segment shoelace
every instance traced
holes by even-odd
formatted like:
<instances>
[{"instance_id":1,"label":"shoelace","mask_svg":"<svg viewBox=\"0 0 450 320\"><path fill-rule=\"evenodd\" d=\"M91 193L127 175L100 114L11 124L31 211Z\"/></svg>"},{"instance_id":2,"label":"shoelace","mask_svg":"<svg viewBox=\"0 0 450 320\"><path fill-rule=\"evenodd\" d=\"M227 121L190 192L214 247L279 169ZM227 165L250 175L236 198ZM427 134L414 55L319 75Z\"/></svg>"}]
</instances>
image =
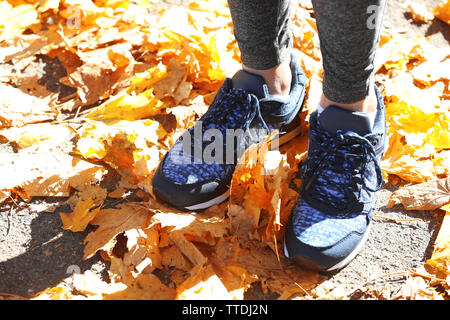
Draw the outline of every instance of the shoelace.
<instances>
[{"instance_id":1,"label":"shoelace","mask_svg":"<svg viewBox=\"0 0 450 320\"><path fill-rule=\"evenodd\" d=\"M252 138L246 136L242 139L233 138L233 145L227 146L226 135L227 129L242 129L245 133L252 122L260 120L259 105L257 97L250 93L242 89L222 88L218 95L208 110L194 127L189 128L175 144L170 151L165 163L163 171L167 178L178 183L186 183L186 181L193 181L193 177L198 181L215 178L219 180L231 177L240 154L238 154L238 150L245 150L251 143ZM210 148L212 158L205 158L204 150L212 142L205 138L205 134L208 129L214 129L219 131L223 139L223 158L219 156L220 162L215 162L216 158L216 148ZM183 144L185 140L185 134L189 136L190 146L191 150L187 152L186 148ZM196 134L196 126L201 125L200 135ZM203 166L203 164L208 164L208 166Z\"/></svg>"},{"instance_id":2,"label":"shoelace","mask_svg":"<svg viewBox=\"0 0 450 320\"><path fill-rule=\"evenodd\" d=\"M336 187L344 192L344 200L349 201L353 193L357 183L361 183L363 188L370 192L374 192L380 189L383 181L381 169L378 164L375 149L371 142L366 138L362 137L355 133L351 132L345 133L339 129L335 135L312 125L310 129L313 138L316 139L319 146L316 150L312 150L302 170L301 175L305 182L302 186L302 192L307 192L317 178L323 171L328 169L337 174L348 174L348 183L339 183ZM366 179L355 179L356 175L363 174L371 161L373 161L376 172L377 184L374 189L367 185ZM337 163L336 157L344 158L342 163ZM338 203L332 203L333 207L339 209ZM335 162L330 160L334 158Z\"/></svg>"},{"instance_id":3,"label":"shoelace","mask_svg":"<svg viewBox=\"0 0 450 320\"><path fill-rule=\"evenodd\" d=\"M240 127L246 123L252 115L251 114L253 100L252 99L252 95L242 89L231 89L224 93L220 99L212 106L210 111L201 119L204 127L209 127L210 124L216 125L218 123L225 123L229 126L231 124L226 122L231 118L235 118L237 106L241 106L245 110L242 110L246 116L242 122L243 123L236 123L231 125Z\"/></svg>"},{"instance_id":4,"label":"shoelace","mask_svg":"<svg viewBox=\"0 0 450 320\"><path fill-rule=\"evenodd\" d=\"M222 132L224 148L226 147L226 129L246 129L255 117L261 117L259 113L259 103L256 96L243 89L236 89L232 88L222 93L224 94L211 106L211 110L201 119L203 128L209 129L211 128L218 129ZM240 149L245 150L251 142L248 140L249 136L245 136L245 139L238 141L234 146L234 153L240 146L237 144L243 144ZM192 138L192 147L196 144L200 144L201 148L210 142L203 139L200 141L197 136ZM217 124L222 124L222 127L217 128ZM268 131L267 126L263 124L264 128ZM254 136L251 136L251 138L257 142ZM235 155L235 158L239 157L241 155ZM234 159L235 163L238 159Z\"/></svg>"}]
</instances>

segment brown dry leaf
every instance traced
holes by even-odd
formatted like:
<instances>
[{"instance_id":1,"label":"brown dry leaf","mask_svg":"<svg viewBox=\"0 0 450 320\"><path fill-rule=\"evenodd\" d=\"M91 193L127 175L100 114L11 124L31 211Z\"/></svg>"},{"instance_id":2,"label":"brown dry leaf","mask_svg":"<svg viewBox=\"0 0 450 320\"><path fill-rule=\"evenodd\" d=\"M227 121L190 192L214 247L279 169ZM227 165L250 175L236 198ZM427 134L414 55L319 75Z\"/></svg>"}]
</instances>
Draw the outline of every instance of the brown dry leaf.
<instances>
[{"instance_id":1,"label":"brown dry leaf","mask_svg":"<svg viewBox=\"0 0 450 320\"><path fill-rule=\"evenodd\" d=\"M71 139L74 131L70 126L62 124L63 125L57 125L50 123L38 123L36 124L31 124L21 127L13 127L6 129L0 131L0 135L6 138L9 142L14 142L19 149L24 149L34 145L36 150L47 150L44 144L50 144L54 146L63 144L66 141Z\"/></svg>"},{"instance_id":2,"label":"brown dry leaf","mask_svg":"<svg viewBox=\"0 0 450 320\"><path fill-rule=\"evenodd\" d=\"M434 179L427 182L404 187L392 193L388 203L388 209L399 202L408 210L424 210L431 211L439 208L449 203L450 203L450 177L445 179Z\"/></svg>"},{"instance_id":3,"label":"brown dry leaf","mask_svg":"<svg viewBox=\"0 0 450 320\"><path fill-rule=\"evenodd\" d=\"M317 27L314 19L312 19L309 12L298 6L294 8L292 18L293 22L292 26L292 30L294 41L294 47L315 60L320 62L322 58L321 55Z\"/></svg>"},{"instance_id":4,"label":"brown dry leaf","mask_svg":"<svg viewBox=\"0 0 450 320\"><path fill-rule=\"evenodd\" d=\"M40 122L55 119L56 115L50 107L44 102L34 97L24 93L18 89L0 82L0 103L2 107L0 109L0 129L14 126L15 127L23 126L27 124Z\"/></svg>"},{"instance_id":5,"label":"brown dry leaf","mask_svg":"<svg viewBox=\"0 0 450 320\"><path fill-rule=\"evenodd\" d=\"M229 230L229 221L220 216L212 215L207 215L200 213L177 213L159 209L161 211L154 214L152 218L152 223L159 223L162 228L170 227L171 231L169 235L174 231L179 231L191 240L211 245L215 244L216 240L226 235Z\"/></svg>"},{"instance_id":6,"label":"brown dry leaf","mask_svg":"<svg viewBox=\"0 0 450 320\"><path fill-rule=\"evenodd\" d=\"M385 158L382 163L383 175L390 174L395 175L408 182L416 183L420 183L428 181L435 177L433 163L430 159L426 159L422 161L417 160L408 155L403 154L399 157L389 158Z\"/></svg>"},{"instance_id":7,"label":"brown dry leaf","mask_svg":"<svg viewBox=\"0 0 450 320\"><path fill-rule=\"evenodd\" d=\"M86 245L84 249L84 254L83 259L88 259L94 255L99 250L108 246L111 241L113 241L118 234L131 229L143 227L149 217L149 210L137 203L130 202L128 203L118 205L119 209L102 209L90 223L99 226L96 230L87 235L84 241Z\"/></svg>"},{"instance_id":8,"label":"brown dry leaf","mask_svg":"<svg viewBox=\"0 0 450 320\"><path fill-rule=\"evenodd\" d=\"M230 300L238 298L242 299L242 295L236 296L236 292L229 292L215 272L211 264L199 267L196 272L178 287L176 299L179 300Z\"/></svg>"},{"instance_id":9,"label":"brown dry leaf","mask_svg":"<svg viewBox=\"0 0 450 320\"><path fill-rule=\"evenodd\" d=\"M343 286L332 282L329 280L327 280L321 283L311 291L312 295L316 297L320 300L348 300L347 294Z\"/></svg>"},{"instance_id":10,"label":"brown dry leaf","mask_svg":"<svg viewBox=\"0 0 450 320\"><path fill-rule=\"evenodd\" d=\"M112 88L113 82L110 75L112 69L103 67L102 65L97 62L90 62L84 64L70 75L70 83L72 86L77 88L78 94L84 106L95 103L100 99L106 98L109 94L109 92Z\"/></svg>"},{"instance_id":11,"label":"brown dry leaf","mask_svg":"<svg viewBox=\"0 0 450 320\"><path fill-rule=\"evenodd\" d=\"M123 257L123 263L128 269L132 269L138 272L133 272L132 275L135 276L140 273L148 266L154 269L151 259L148 264L147 262L142 264L146 258L147 248L146 249L147 235L143 230L139 228L133 228L124 232L124 236L125 236L127 240L126 244L127 250Z\"/></svg>"},{"instance_id":12,"label":"brown dry leaf","mask_svg":"<svg viewBox=\"0 0 450 320\"><path fill-rule=\"evenodd\" d=\"M121 198L125 195L126 191L126 189L122 187L119 187L112 191L113 192L108 193L108 197L113 198Z\"/></svg>"},{"instance_id":13,"label":"brown dry leaf","mask_svg":"<svg viewBox=\"0 0 450 320\"><path fill-rule=\"evenodd\" d=\"M434 288L430 285L429 281L420 276L408 276L405 282L400 289L392 299L393 300L444 300L443 296Z\"/></svg>"},{"instance_id":14,"label":"brown dry leaf","mask_svg":"<svg viewBox=\"0 0 450 320\"><path fill-rule=\"evenodd\" d=\"M258 280L261 282L262 288L265 293L276 293L282 295L287 298L294 294L304 295L307 291L316 286L319 281L319 275L317 271L303 269L294 265L289 265L282 268L278 259L274 251L265 244L259 241L236 241L236 242L222 246L216 250L216 258L226 264L227 268L231 266L238 266L246 270L244 275L247 279L246 284ZM245 282L241 286L246 287ZM223 241L224 245L227 242Z\"/></svg>"},{"instance_id":15,"label":"brown dry leaf","mask_svg":"<svg viewBox=\"0 0 450 320\"><path fill-rule=\"evenodd\" d=\"M281 152L275 150L269 151L267 146L271 138L261 144L253 146L244 155L245 163L237 167L233 176L231 188L231 204L229 214L234 233L245 239L250 239L254 238L266 241L277 252L277 247L274 243L274 239L283 237L282 225L284 226L297 196L296 192L288 187L297 169L298 162L304 157L304 146L305 136L300 136L286 146L281 147Z\"/></svg>"},{"instance_id":16,"label":"brown dry leaf","mask_svg":"<svg viewBox=\"0 0 450 320\"><path fill-rule=\"evenodd\" d=\"M126 285L122 283L118 282L111 281L110 283L103 281L100 277L90 270L86 270L83 274L73 274L72 284L75 291L91 299L101 299L103 294L112 294L119 291L126 289Z\"/></svg>"},{"instance_id":17,"label":"brown dry leaf","mask_svg":"<svg viewBox=\"0 0 450 320\"><path fill-rule=\"evenodd\" d=\"M169 233L169 237L174 243L181 252L192 262L194 266L200 266L204 265L207 261L207 259L193 243L187 240L181 231L175 230Z\"/></svg>"},{"instance_id":18,"label":"brown dry leaf","mask_svg":"<svg viewBox=\"0 0 450 320\"><path fill-rule=\"evenodd\" d=\"M176 292L175 290L164 285L161 281L156 275L152 274L140 274L136 279L130 280L126 283L127 287L126 289L110 294L104 294L103 297L104 300L172 300L176 297Z\"/></svg>"},{"instance_id":19,"label":"brown dry leaf","mask_svg":"<svg viewBox=\"0 0 450 320\"><path fill-rule=\"evenodd\" d=\"M106 172L106 170L103 166L95 165L68 155L45 153L34 153L20 152L13 154L6 154L2 155L2 163L0 166L0 175L7 178L2 180L0 190L13 190L19 187L27 197L41 196L64 197L70 196L70 188L80 189L85 185L93 183L98 183Z\"/></svg>"},{"instance_id":20,"label":"brown dry leaf","mask_svg":"<svg viewBox=\"0 0 450 320\"><path fill-rule=\"evenodd\" d=\"M166 131L162 128L158 122L150 120L128 121L122 120L112 125L107 125L102 122L96 121L87 121L79 131L80 138L77 143L77 152L87 159L100 159L111 166L118 171L123 178L123 182L128 186L132 186L139 182L144 180L157 166L165 151L160 148L159 140L166 136Z\"/></svg>"},{"instance_id":21,"label":"brown dry leaf","mask_svg":"<svg viewBox=\"0 0 450 320\"><path fill-rule=\"evenodd\" d=\"M383 43L380 50L378 50L378 56L375 67L375 72L381 72L383 68L387 71L392 70L405 70L406 66L410 59L414 58L415 55L417 59L417 54L413 54L413 49L421 53L423 52L423 46L417 46L417 44L401 35L397 33L390 37L387 42ZM423 57L419 57L422 61L424 60Z\"/></svg>"},{"instance_id":22,"label":"brown dry leaf","mask_svg":"<svg viewBox=\"0 0 450 320\"><path fill-rule=\"evenodd\" d=\"M19 70L25 69L29 63L35 60L35 55L40 54L46 54L53 49L60 47L63 43L60 34L57 33L58 28L54 25L50 25L47 30L40 31L35 34L23 34L10 39L5 40L0 43L0 58L3 63L11 62ZM4 76L8 82L12 80L10 75L5 74Z\"/></svg>"},{"instance_id":23,"label":"brown dry leaf","mask_svg":"<svg viewBox=\"0 0 450 320\"><path fill-rule=\"evenodd\" d=\"M76 51L76 54L83 64L67 76L70 85L77 88L78 95L84 105L92 104L101 99L107 98L120 83L120 81L131 78L130 72L133 70L134 60L130 53L131 47L131 43L119 43L108 47L84 52Z\"/></svg>"},{"instance_id":24,"label":"brown dry leaf","mask_svg":"<svg viewBox=\"0 0 450 320\"><path fill-rule=\"evenodd\" d=\"M186 271L190 271L193 267L192 263L190 263L176 246L170 246L161 249L161 261L162 265L166 268L169 268L174 267L180 270Z\"/></svg>"},{"instance_id":25,"label":"brown dry leaf","mask_svg":"<svg viewBox=\"0 0 450 320\"><path fill-rule=\"evenodd\" d=\"M143 230L139 229L134 229L126 231L125 234L128 238L127 245L130 251L126 253L124 257L124 263L127 258L127 254L133 252L137 253L137 257L141 254L144 255L136 260L136 254L134 254L133 260L129 264L135 266L136 274L145 271L145 273L152 272L155 268L162 269L162 259L160 251L160 226L156 224Z\"/></svg>"},{"instance_id":26,"label":"brown dry leaf","mask_svg":"<svg viewBox=\"0 0 450 320\"><path fill-rule=\"evenodd\" d=\"M159 81L155 82L153 86L153 91L156 97L160 100L168 96L172 96L177 89L180 85L186 79L187 75L187 69L181 62L173 58L168 61L167 67L166 76Z\"/></svg>"},{"instance_id":27,"label":"brown dry leaf","mask_svg":"<svg viewBox=\"0 0 450 320\"><path fill-rule=\"evenodd\" d=\"M415 2L409 1L407 4L407 8L408 8L413 20L418 22L422 22L426 23L434 19L434 16L432 12L428 11L426 7L423 4Z\"/></svg>"},{"instance_id":28,"label":"brown dry leaf","mask_svg":"<svg viewBox=\"0 0 450 320\"><path fill-rule=\"evenodd\" d=\"M446 207L446 212L442 223L437 237L434 244L434 249L431 258L427 260L426 264L435 268L441 272L437 273L439 278L445 278L448 280L450 277L450 206L448 205L441 208Z\"/></svg>"},{"instance_id":29,"label":"brown dry leaf","mask_svg":"<svg viewBox=\"0 0 450 320\"><path fill-rule=\"evenodd\" d=\"M233 176L230 189L231 205L236 204L236 206L230 206L229 214L231 221L233 232L244 238L251 238L258 227L262 210L270 211L273 208L271 202L274 191L266 188L264 163L268 149L267 141L254 145L247 149L239 161ZM244 210L239 209L242 206Z\"/></svg>"},{"instance_id":30,"label":"brown dry leaf","mask_svg":"<svg viewBox=\"0 0 450 320\"><path fill-rule=\"evenodd\" d=\"M225 286L229 293L235 295L235 299L242 300L245 292L247 291L254 282L258 281L258 275L254 274L248 272L245 267L235 263L225 263L221 262L213 261L213 267L223 284Z\"/></svg>"}]
</instances>

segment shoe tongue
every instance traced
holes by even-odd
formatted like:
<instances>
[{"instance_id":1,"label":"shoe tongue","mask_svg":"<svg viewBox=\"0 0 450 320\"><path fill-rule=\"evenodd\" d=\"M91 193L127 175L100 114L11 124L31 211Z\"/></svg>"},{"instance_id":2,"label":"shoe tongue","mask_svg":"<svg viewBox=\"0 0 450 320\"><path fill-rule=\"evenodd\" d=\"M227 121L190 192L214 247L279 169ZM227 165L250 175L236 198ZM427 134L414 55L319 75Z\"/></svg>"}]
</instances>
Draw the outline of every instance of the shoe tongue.
<instances>
[{"instance_id":1,"label":"shoe tongue","mask_svg":"<svg viewBox=\"0 0 450 320\"><path fill-rule=\"evenodd\" d=\"M244 70L238 70L232 78L232 84L233 88L241 88L246 90L254 94L259 99L264 98L266 94L264 88L266 85L264 79L260 76L249 72Z\"/></svg>"},{"instance_id":2,"label":"shoe tongue","mask_svg":"<svg viewBox=\"0 0 450 320\"><path fill-rule=\"evenodd\" d=\"M348 131L352 131L362 136L370 133L372 129L370 118L367 113L351 111L342 108L334 105L326 107L322 112L319 117L319 122L321 127L329 132L336 133L337 130Z\"/></svg>"}]
</instances>

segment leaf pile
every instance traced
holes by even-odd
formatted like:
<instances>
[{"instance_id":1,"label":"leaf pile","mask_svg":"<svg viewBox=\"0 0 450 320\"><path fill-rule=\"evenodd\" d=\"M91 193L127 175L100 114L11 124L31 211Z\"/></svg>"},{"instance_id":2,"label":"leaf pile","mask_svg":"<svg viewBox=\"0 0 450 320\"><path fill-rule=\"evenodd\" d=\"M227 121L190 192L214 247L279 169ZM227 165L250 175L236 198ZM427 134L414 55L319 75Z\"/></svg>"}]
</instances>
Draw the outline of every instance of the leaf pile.
<instances>
[{"instance_id":1,"label":"leaf pile","mask_svg":"<svg viewBox=\"0 0 450 320\"><path fill-rule=\"evenodd\" d=\"M329 286L316 272L299 268L284 258L282 242L285 224L298 195L296 190L302 181L297 177L298 166L307 156L307 116L317 106L323 73L318 35L311 4L303 2L293 8L293 26L294 46L307 77L307 99L302 115L302 133L278 151L269 151L270 138L248 150L243 164L237 168L232 181L229 201L200 212L180 212L159 201L152 192L151 180L158 163L181 132L192 125L206 110L224 79L240 68L240 60L226 1L192 1L186 7L177 6L156 11L153 1L101 0L10 0L1 2L0 25L0 101L0 147L11 152L2 151L1 176L0 203L16 197L26 200L39 196L65 198L72 212L60 214L64 229L79 232L90 226L95 226L85 239L84 260L98 253L109 263L109 282L102 281L91 272L73 275L54 288L48 288L34 298L41 299L242 299L249 288L258 282L265 293L276 294L279 298L330 299L344 298L345 294ZM389 146L382 163L386 181L430 184L411 193L423 192L423 199L433 198L431 208L423 202L412 204L426 210L437 210L449 203L447 179L443 190L439 187L450 174L449 81L446 71L450 52L433 48L423 39L412 41L397 35L382 36L376 79L384 93L389 127ZM438 279L449 279L448 223L444 223L436 244L435 252L427 264ZM408 195L392 197L392 205ZM435 16L442 17L447 11L441 8Z\"/></svg>"}]
</instances>

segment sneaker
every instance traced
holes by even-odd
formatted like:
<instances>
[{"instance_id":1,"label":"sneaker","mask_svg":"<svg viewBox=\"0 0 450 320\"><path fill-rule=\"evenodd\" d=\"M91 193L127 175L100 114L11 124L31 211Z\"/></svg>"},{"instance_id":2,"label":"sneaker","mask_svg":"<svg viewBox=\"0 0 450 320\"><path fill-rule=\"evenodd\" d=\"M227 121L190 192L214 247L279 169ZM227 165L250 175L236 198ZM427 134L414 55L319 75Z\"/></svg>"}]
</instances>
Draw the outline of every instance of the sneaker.
<instances>
[{"instance_id":1,"label":"sneaker","mask_svg":"<svg viewBox=\"0 0 450 320\"><path fill-rule=\"evenodd\" d=\"M228 198L231 180L238 160L248 147L263 140L270 133L274 130L278 130L279 136L278 145L285 143L299 134L300 130L299 115L303 104L305 93L305 74L298 64L298 60L292 53L291 58L292 81L289 98L283 98L269 94L267 87L262 77L243 70L238 71L231 79L227 78L215 97L208 110L194 126L190 128L181 135L161 161L153 178L153 190L156 196L176 208L184 210L201 210L219 203Z\"/></svg>"},{"instance_id":2,"label":"sneaker","mask_svg":"<svg viewBox=\"0 0 450 320\"><path fill-rule=\"evenodd\" d=\"M373 128L368 114L348 111L337 106L329 106L319 115L316 110L310 116L308 155L301 171L302 183L298 200L291 213L286 227L284 252L287 257L293 259L301 265L310 268L329 271L341 269L349 263L361 250L368 235L371 224L376 191L381 187L383 180L380 165L386 143L387 129L383 99L377 88L378 107Z\"/></svg>"}]
</instances>

